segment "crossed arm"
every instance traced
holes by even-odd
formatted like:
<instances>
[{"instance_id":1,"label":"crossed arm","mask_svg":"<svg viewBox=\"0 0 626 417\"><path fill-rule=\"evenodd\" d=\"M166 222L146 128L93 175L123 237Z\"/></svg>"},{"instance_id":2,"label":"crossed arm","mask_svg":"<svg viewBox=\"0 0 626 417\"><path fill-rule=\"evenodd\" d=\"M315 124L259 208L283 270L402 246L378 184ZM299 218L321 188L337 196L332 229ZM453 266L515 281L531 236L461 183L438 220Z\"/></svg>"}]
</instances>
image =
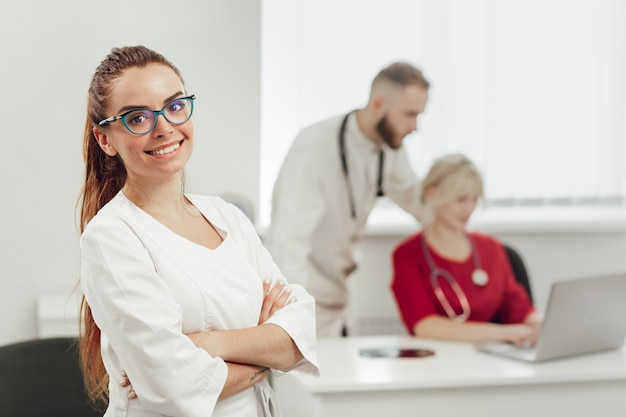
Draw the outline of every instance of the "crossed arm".
<instances>
[{"instance_id":1,"label":"crossed arm","mask_svg":"<svg viewBox=\"0 0 626 417\"><path fill-rule=\"evenodd\" d=\"M236 394L259 382L270 374L270 368L279 369L286 369L294 365L304 357L292 339L281 327L271 323L264 324L275 312L290 303L298 301L290 298L292 292L282 283L278 283L270 288L270 283L266 281L263 283L264 297L258 324L257 326L244 329L224 330L193 333L187 335L197 347L202 348L214 357L220 357L226 362L228 369L228 375L224 386L219 398L224 399ZM125 387L130 385L129 398L136 398L136 392L132 389L131 382L123 371L123 378L120 384Z\"/></svg>"},{"instance_id":2,"label":"crossed arm","mask_svg":"<svg viewBox=\"0 0 626 417\"><path fill-rule=\"evenodd\" d=\"M215 357L220 357L227 362L228 370L228 375L223 389L220 395L220 400L236 394L253 385L269 375L269 368L280 369L287 369L301 360L303 356L290 336L280 327L271 323L264 324L275 312L294 300L290 299L290 291L286 289L284 284L279 283L270 288L270 283L264 282L263 287L265 295L258 324L258 326L242 329L216 331L196 333L188 335L195 345L205 350Z\"/></svg>"}]
</instances>

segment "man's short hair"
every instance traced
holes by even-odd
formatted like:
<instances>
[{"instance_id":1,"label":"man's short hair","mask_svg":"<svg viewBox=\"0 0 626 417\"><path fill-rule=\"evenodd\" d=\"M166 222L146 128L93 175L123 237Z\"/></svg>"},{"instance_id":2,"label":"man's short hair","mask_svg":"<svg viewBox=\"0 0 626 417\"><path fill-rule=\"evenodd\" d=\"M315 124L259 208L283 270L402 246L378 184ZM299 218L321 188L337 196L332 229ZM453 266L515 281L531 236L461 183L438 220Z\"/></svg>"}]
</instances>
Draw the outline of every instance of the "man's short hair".
<instances>
[{"instance_id":1,"label":"man's short hair","mask_svg":"<svg viewBox=\"0 0 626 417\"><path fill-rule=\"evenodd\" d=\"M384 68L377 74L372 83L372 87L380 81L387 81L404 87L411 85L419 85L429 90L430 85L429 81L424 76L421 70L406 62L395 62Z\"/></svg>"}]
</instances>

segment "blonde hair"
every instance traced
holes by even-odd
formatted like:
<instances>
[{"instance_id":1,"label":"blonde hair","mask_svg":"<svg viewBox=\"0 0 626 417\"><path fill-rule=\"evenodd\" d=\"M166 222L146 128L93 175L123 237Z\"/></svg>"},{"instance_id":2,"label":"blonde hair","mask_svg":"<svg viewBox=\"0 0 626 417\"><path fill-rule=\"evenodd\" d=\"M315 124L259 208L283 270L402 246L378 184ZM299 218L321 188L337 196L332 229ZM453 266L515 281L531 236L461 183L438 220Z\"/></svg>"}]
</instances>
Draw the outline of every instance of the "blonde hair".
<instances>
[{"instance_id":1,"label":"blonde hair","mask_svg":"<svg viewBox=\"0 0 626 417\"><path fill-rule=\"evenodd\" d=\"M423 223L430 224L434 221L435 214L440 208L456 199L460 196L467 193L474 193L483 198L483 180L478 170L471 160L461 153L454 153L445 155L435 160L429 171L423 180L422 185L421 201L424 206L424 214ZM430 196L429 197L429 193L434 193Z\"/></svg>"}]
</instances>

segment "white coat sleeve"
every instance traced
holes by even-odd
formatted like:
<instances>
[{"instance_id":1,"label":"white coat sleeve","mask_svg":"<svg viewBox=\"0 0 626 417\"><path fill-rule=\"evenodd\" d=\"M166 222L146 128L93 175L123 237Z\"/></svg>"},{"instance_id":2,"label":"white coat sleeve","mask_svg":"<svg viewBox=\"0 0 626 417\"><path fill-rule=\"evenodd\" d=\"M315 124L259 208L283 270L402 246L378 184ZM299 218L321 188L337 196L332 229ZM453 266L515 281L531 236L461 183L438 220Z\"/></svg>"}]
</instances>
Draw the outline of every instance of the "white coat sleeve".
<instances>
[{"instance_id":1,"label":"white coat sleeve","mask_svg":"<svg viewBox=\"0 0 626 417\"><path fill-rule=\"evenodd\" d=\"M402 147L392 152L385 153L393 158L391 165L391 173L384 187L385 194L393 201L404 210L420 221L422 220L423 207L420 199L421 193L421 183L411 166L405 148Z\"/></svg>"},{"instance_id":2,"label":"white coat sleeve","mask_svg":"<svg viewBox=\"0 0 626 417\"><path fill-rule=\"evenodd\" d=\"M272 203L272 217L269 231L268 246L274 260L291 283L298 283L309 289L310 272L309 257L312 251L312 238L324 214L326 209L320 183L319 162L307 147L301 145L297 138L286 157L274 187Z\"/></svg>"},{"instance_id":3,"label":"white coat sleeve","mask_svg":"<svg viewBox=\"0 0 626 417\"><path fill-rule=\"evenodd\" d=\"M239 247L245 250L251 265L262 280L269 279L273 284L280 281L288 283L288 287L292 292L291 298L295 298L297 301L290 303L274 313L266 322L276 324L287 332L303 355L303 359L289 369L284 369L280 371L315 375L319 375L319 369L317 361L317 350L315 316L315 300L300 284L289 284L273 260L271 255L263 245L253 225L249 220L239 209L231 205L232 214L240 228L240 232L237 238Z\"/></svg>"},{"instance_id":4,"label":"white coat sleeve","mask_svg":"<svg viewBox=\"0 0 626 417\"><path fill-rule=\"evenodd\" d=\"M222 359L212 357L205 351L196 347L182 332L182 311L156 271L148 252L128 225L119 219L113 217L94 225L90 224L81 237L81 285L95 321L110 345L131 382L143 407L165 415L205 417L211 415L227 376L227 367ZM108 369L109 373L122 371ZM110 376L117 379L117 373Z\"/></svg>"}]
</instances>

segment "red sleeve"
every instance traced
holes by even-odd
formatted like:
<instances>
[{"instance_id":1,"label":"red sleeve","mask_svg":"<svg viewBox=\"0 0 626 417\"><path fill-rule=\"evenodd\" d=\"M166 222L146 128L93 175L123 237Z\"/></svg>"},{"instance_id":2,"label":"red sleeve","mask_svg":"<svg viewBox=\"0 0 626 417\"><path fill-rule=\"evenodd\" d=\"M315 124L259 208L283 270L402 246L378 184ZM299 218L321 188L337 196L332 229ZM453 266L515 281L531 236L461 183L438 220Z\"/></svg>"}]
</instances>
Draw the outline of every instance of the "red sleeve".
<instances>
[{"instance_id":1,"label":"red sleeve","mask_svg":"<svg viewBox=\"0 0 626 417\"><path fill-rule=\"evenodd\" d=\"M415 326L421 319L433 314L438 314L433 299L434 295L430 287L428 266L421 251L420 240L421 233L418 233L398 245L393 252L393 276L391 286L397 307L407 331L412 334Z\"/></svg>"}]
</instances>

